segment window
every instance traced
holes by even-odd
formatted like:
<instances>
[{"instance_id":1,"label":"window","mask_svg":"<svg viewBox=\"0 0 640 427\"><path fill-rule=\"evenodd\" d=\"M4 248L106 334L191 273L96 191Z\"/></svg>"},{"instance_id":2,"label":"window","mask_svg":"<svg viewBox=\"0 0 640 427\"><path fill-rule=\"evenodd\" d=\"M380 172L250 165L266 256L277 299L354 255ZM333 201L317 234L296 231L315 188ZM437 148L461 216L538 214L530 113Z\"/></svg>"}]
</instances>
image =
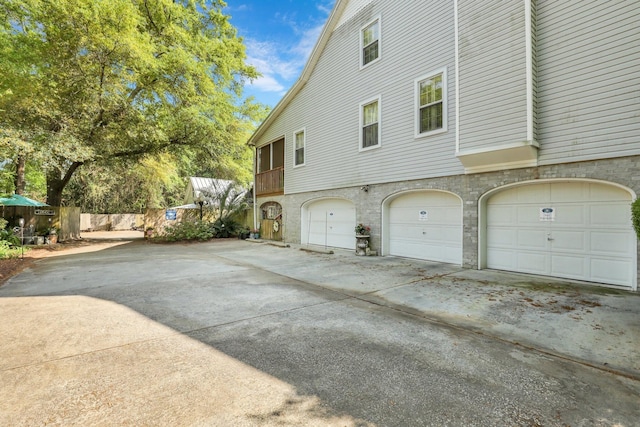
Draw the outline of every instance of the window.
<instances>
[{"instance_id":1,"label":"window","mask_svg":"<svg viewBox=\"0 0 640 427\"><path fill-rule=\"evenodd\" d=\"M271 145L266 145L266 146L258 148L258 173L262 173L267 171L271 169Z\"/></svg>"},{"instance_id":2,"label":"window","mask_svg":"<svg viewBox=\"0 0 640 427\"><path fill-rule=\"evenodd\" d=\"M283 138L257 149L257 172L262 173L267 171L284 167L284 150L285 142Z\"/></svg>"},{"instance_id":3,"label":"window","mask_svg":"<svg viewBox=\"0 0 640 427\"><path fill-rule=\"evenodd\" d=\"M376 98L366 101L360 104L360 121L361 125L360 142L360 149L362 150L379 146L380 144L380 97L376 97Z\"/></svg>"},{"instance_id":4,"label":"window","mask_svg":"<svg viewBox=\"0 0 640 427\"><path fill-rule=\"evenodd\" d=\"M361 66L363 67L379 59L380 55L380 19L378 18L366 25L361 31L361 51L362 59Z\"/></svg>"},{"instance_id":5,"label":"window","mask_svg":"<svg viewBox=\"0 0 640 427\"><path fill-rule=\"evenodd\" d=\"M294 133L294 167L304 165L305 163L305 130L303 129Z\"/></svg>"},{"instance_id":6,"label":"window","mask_svg":"<svg viewBox=\"0 0 640 427\"><path fill-rule=\"evenodd\" d=\"M446 71L443 69L416 80L416 137L427 136L436 133L446 131L447 127L446 118Z\"/></svg>"}]
</instances>

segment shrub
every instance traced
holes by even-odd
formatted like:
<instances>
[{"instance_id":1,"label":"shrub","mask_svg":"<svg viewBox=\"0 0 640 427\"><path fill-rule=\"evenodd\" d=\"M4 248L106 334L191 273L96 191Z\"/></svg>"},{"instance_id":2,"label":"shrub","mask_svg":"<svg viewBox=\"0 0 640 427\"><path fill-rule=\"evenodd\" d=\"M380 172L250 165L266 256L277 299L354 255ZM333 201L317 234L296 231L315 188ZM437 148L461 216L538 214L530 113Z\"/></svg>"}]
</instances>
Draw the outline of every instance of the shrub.
<instances>
[{"instance_id":1,"label":"shrub","mask_svg":"<svg viewBox=\"0 0 640 427\"><path fill-rule=\"evenodd\" d=\"M205 241L213 238L214 232L209 222L196 220L192 222L190 221L181 222L173 226L166 227L162 236L161 239L172 242L177 241L183 241L194 240Z\"/></svg>"},{"instance_id":2,"label":"shrub","mask_svg":"<svg viewBox=\"0 0 640 427\"><path fill-rule=\"evenodd\" d=\"M631 205L631 214L632 224L635 231L639 239L640 237L640 198L637 198Z\"/></svg>"},{"instance_id":3,"label":"shrub","mask_svg":"<svg viewBox=\"0 0 640 427\"><path fill-rule=\"evenodd\" d=\"M228 217L226 218L220 218L213 223L214 238L226 238L239 235L237 234L242 231L242 227L234 220Z\"/></svg>"},{"instance_id":4,"label":"shrub","mask_svg":"<svg viewBox=\"0 0 640 427\"><path fill-rule=\"evenodd\" d=\"M8 242L4 240L0 240L0 259L4 259L15 258L19 257L26 250L23 248L12 246Z\"/></svg>"},{"instance_id":5,"label":"shrub","mask_svg":"<svg viewBox=\"0 0 640 427\"><path fill-rule=\"evenodd\" d=\"M7 223L6 219L0 218L0 242L7 242L7 246L12 245L16 245L14 246L20 245L20 237L13 233L12 229L6 229Z\"/></svg>"}]
</instances>

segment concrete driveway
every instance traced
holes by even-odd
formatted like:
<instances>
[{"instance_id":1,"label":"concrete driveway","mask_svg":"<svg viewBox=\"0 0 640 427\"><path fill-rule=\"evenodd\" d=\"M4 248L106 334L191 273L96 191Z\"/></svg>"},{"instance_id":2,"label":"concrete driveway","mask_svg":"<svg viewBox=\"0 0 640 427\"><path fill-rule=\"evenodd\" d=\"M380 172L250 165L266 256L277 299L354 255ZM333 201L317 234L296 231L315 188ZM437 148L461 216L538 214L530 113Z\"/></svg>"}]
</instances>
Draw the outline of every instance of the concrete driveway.
<instances>
[{"instance_id":1,"label":"concrete driveway","mask_svg":"<svg viewBox=\"0 0 640 427\"><path fill-rule=\"evenodd\" d=\"M496 272L473 272L453 266L392 258L356 257L347 251L331 255L236 240L180 245L160 245L137 241L44 259L0 288L0 425L64 425L361 426L475 425L560 426L634 426L640 418L639 301L637 294Z\"/></svg>"}]
</instances>

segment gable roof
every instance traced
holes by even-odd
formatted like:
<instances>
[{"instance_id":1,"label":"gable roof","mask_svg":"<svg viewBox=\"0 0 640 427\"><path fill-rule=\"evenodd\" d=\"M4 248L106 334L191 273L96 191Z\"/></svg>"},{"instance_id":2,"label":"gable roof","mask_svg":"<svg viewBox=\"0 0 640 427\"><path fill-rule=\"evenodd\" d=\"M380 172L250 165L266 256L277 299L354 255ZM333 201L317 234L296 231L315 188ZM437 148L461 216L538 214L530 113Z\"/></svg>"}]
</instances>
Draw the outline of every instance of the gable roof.
<instances>
[{"instance_id":1,"label":"gable roof","mask_svg":"<svg viewBox=\"0 0 640 427\"><path fill-rule=\"evenodd\" d=\"M255 145L255 141L260 138L264 132L295 96L304 86L309 79L333 31L336 27L349 1L350 0L337 0L335 5L321 33L299 78L278 103L263 122L258 127L248 141L248 145ZM371 2L368 0L363 3Z\"/></svg>"}]
</instances>

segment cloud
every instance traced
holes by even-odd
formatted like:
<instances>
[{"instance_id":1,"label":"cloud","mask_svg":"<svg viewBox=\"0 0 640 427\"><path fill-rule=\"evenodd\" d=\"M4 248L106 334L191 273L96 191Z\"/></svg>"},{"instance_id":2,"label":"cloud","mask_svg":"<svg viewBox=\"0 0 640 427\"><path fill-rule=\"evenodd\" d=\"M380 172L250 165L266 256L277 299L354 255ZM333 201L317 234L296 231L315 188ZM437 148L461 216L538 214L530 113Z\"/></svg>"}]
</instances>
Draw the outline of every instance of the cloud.
<instances>
[{"instance_id":1,"label":"cloud","mask_svg":"<svg viewBox=\"0 0 640 427\"><path fill-rule=\"evenodd\" d=\"M224 9L228 12L233 11L237 11L239 12L252 10L252 7L249 5L245 4L241 4L236 6L231 6L227 5Z\"/></svg>"},{"instance_id":2,"label":"cloud","mask_svg":"<svg viewBox=\"0 0 640 427\"><path fill-rule=\"evenodd\" d=\"M335 0L326 0L316 4L317 9L322 13L310 21L301 20L296 13L285 14L279 13L274 14L278 21L284 26L290 28L295 37L285 40L260 41L252 38L245 39L245 44L247 48L247 62L255 67L263 76L254 80L248 85L254 89L262 92L277 93L283 95L291 86L300 75L320 35L327 17L330 13Z\"/></svg>"},{"instance_id":3,"label":"cloud","mask_svg":"<svg viewBox=\"0 0 640 427\"><path fill-rule=\"evenodd\" d=\"M297 53L300 58L303 58L302 62L306 62L314 47L322 31L324 24L308 29L303 32L302 37L298 42L293 48L293 51Z\"/></svg>"}]
</instances>

